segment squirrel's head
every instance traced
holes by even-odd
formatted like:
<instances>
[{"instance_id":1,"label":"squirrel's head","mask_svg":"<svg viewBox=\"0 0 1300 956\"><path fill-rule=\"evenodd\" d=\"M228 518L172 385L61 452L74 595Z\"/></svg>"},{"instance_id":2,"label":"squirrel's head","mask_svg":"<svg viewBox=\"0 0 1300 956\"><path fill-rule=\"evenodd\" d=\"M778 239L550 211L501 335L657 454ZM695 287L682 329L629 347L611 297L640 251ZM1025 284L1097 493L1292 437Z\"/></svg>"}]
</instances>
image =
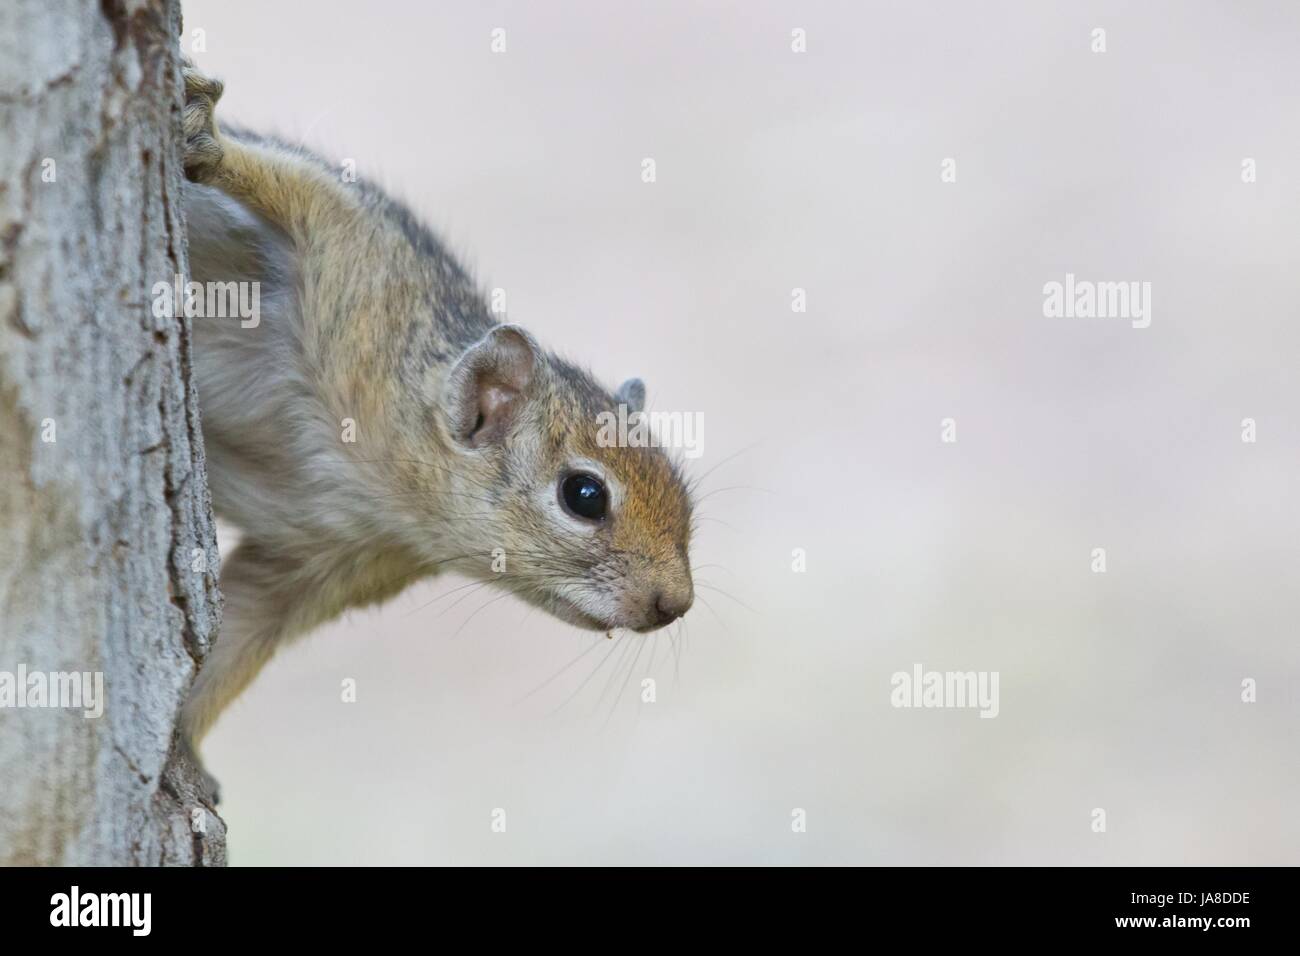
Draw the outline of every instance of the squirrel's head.
<instances>
[{"instance_id":1,"label":"squirrel's head","mask_svg":"<svg viewBox=\"0 0 1300 956\"><path fill-rule=\"evenodd\" d=\"M596 630L624 628L647 632L670 623L690 609L694 595L688 548L691 529L691 503L688 490L672 460L658 447L626 447L601 439L603 418L625 404L629 413L641 411L645 389L639 380L630 380L614 395L599 386L587 374L544 352L527 332L514 325L501 325L465 350L450 370L436 399L450 454L450 495L444 508L459 554L471 555L454 565L502 586L569 623Z\"/></svg>"}]
</instances>

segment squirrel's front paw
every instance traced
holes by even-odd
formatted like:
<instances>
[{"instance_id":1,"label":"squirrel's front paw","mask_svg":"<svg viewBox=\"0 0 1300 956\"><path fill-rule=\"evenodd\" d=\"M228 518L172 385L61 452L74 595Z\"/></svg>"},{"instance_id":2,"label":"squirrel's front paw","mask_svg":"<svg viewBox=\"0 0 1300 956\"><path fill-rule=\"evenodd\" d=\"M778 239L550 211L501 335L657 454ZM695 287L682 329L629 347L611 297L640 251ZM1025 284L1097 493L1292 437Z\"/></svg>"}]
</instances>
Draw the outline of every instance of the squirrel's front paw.
<instances>
[{"instance_id":1,"label":"squirrel's front paw","mask_svg":"<svg viewBox=\"0 0 1300 956\"><path fill-rule=\"evenodd\" d=\"M208 77L198 71L187 58L181 65L185 86L185 102L183 116L183 131L185 138L183 164L187 178L202 183L212 178L225 156L214 119L214 108L223 91L223 82Z\"/></svg>"}]
</instances>

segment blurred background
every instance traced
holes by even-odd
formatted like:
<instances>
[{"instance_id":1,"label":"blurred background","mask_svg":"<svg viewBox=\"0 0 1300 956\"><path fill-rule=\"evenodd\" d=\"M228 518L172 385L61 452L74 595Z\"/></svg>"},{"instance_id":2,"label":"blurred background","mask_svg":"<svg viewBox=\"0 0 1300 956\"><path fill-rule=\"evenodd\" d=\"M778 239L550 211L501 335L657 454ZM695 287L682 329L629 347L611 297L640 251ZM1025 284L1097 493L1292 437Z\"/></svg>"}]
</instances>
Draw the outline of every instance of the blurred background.
<instances>
[{"instance_id":1,"label":"blurred background","mask_svg":"<svg viewBox=\"0 0 1300 956\"><path fill-rule=\"evenodd\" d=\"M406 199L490 287L507 290L510 317L611 384L642 375L653 407L704 415L702 527L692 549L702 587L680 633L603 640L446 577L414 588L380 610L351 614L280 654L205 742L206 763L221 781L233 864L557 863L1293 864L1300 860L1300 658L1297 636L1300 295L1300 8L1293 3L594 3L189 0L183 45L227 86L221 116L307 144ZM1000 672L1000 714L892 708L890 676L914 667ZM1043 286L1069 273L1089 280L1151 282L1151 320L1044 318ZM1242 419L1257 421L1257 442L1242 442ZM340 702L346 678L357 681L357 702ZM1107 572L1093 573L1093 548L1105 548ZM655 159L657 181L642 182L642 159ZM1257 702L1241 701L1244 679L1257 681ZM940 441L945 418L955 420L957 442Z\"/></svg>"}]
</instances>

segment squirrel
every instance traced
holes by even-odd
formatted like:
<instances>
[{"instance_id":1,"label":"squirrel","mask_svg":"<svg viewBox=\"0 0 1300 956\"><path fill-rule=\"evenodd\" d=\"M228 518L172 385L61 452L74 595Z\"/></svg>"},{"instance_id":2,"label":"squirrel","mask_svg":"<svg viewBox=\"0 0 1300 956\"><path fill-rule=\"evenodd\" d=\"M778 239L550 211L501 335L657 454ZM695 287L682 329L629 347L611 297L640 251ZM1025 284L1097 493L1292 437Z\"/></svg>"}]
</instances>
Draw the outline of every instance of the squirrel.
<instances>
[{"instance_id":1,"label":"squirrel","mask_svg":"<svg viewBox=\"0 0 1300 956\"><path fill-rule=\"evenodd\" d=\"M692 528L691 492L677 465L659 447L608 447L598 439L597 416L625 405L631 413L644 407L644 384L633 378L611 394L587 373L544 349L519 325L497 323L468 273L408 210L367 182L347 182L316 155L215 122L214 109L224 86L183 62L185 206L192 277L196 282L260 282L260 314L255 325L205 316L194 321L194 368L214 511L242 531L241 543L222 561L223 624L181 711L181 740L216 799L215 783L198 762L196 746L224 708L245 689L280 646L352 608L383 602L417 580L452 570L495 585L571 624L591 630L648 632L675 621L692 606L694 591L688 549Z\"/></svg>"}]
</instances>

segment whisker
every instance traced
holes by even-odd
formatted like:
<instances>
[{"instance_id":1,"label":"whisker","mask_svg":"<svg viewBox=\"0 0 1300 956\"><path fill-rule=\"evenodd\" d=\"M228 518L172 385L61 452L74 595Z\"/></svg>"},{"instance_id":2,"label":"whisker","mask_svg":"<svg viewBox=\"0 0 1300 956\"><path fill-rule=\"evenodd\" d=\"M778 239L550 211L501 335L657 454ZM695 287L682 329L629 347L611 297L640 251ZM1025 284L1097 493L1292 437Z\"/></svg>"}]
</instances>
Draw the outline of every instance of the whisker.
<instances>
[{"instance_id":1,"label":"whisker","mask_svg":"<svg viewBox=\"0 0 1300 956\"><path fill-rule=\"evenodd\" d=\"M696 594L696 596L713 615L718 622L728 634L730 634L730 630L721 617L703 595Z\"/></svg>"},{"instance_id":2,"label":"whisker","mask_svg":"<svg viewBox=\"0 0 1300 956\"><path fill-rule=\"evenodd\" d=\"M460 626L452 636L453 639L459 636L476 616L487 607L511 595L512 592L507 591L486 602L475 610Z\"/></svg>"},{"instance_id":3,"label":"whisker","mask_svg":"<svg viewBox=\"0 0 1300 956\"><path fill-rule=\"evenodd\" d=\"M414 609L403 617L408 617L426 609L436 603L453 594L468 588L485 583L480 581L472 581L466 584L461 585L444 592L427 602Z\"/></svg>"},{"instance_id":4,"label":"whisker","mask_svg":"<svg viewBox=\"0 0 1300 956\"><path fill-rule=\"evenodd\" d=\"M624 660L626 659L630 645L629 641L622 641L623 646L619 657L615 662L615 665L610 678L608 679L596 704L591 713L593 717L598 713L615 682L616 682Z\"/></svg>"},{"instance_id":5,"label":"whisker","mask_svg":"<svg viewBox=\"0 0 1300 956\"><path fill-rule=\"evenodd\" d=\"M637 652L629 666L627 674L617 695L614 697L602 728L602 730L608 727L609 723L617 709L619 701L625 693L628 684L636 668L636 665L647 642L644 637L637 642Z\"/></svg>"},{"instance_id":6,"label":"whisker","mask_svg":"<svg viewBox=\"0 0 1300 956\"><path fill-rule=\"evenodd\" d=\"M463 595L437 615L439 619L447 615L457 606L470 596L493 583L489 581L477 582L478 587L469 591Z\"/></svg>"},{"instance_id":7,"label":"whisker","mask_svg":"<svg viewBox=\"0 0 1300 956\"><path fill-rule=\"evenodd\" d=\"M650 635L651 639L651 654L647 666L647 673L653 675L654 662L657 651L657 644L661 634L667 634L666 630L662 631L657 631Z\"/></svg>"},{"instance_id":8,"label":"whisker","mask_svg":"<svg viewBox=\"0 0 1300 956\"><path fill-rule=\"evenodd\" d=\"M726 597L752 613L756 614L760 613L751 606L723 589L706 582L696 582L696 587L700 587L714 591Z\"/></svg>"},{"instance_id":9,"label":"whisker","mask_svg":"<svg viewBox=\"0 0 1300 956\"><path fill-rule=\"evenodd\" d=\"M780 494L777 491L759 486L745 485L734 485L716 489L699 498L693 502L696 507L715 495L730 491L743 490L757 491L776 495Z\"/></svg>"},{"instance_id":10,"label":"whisker","mask_svg":"<svg viewBox=\"0 0 1300 956\"><path fill-rule=\"evenodd\" d=\"M736 458L756 448L762 442L762 438L741 449L729 455L711 467L701 475L692 479L691 490L694 491L708 477L724 465L732 461Z\"/></svg>"},{"instance_id":11,"label":"whisker","mask_svg":"<svg viewBox=\"0 0 1300 956\"><path fill-rule=\"evenodd\" d=\"M550 677L522 697L515 701L513 705L517 706L531 697L565 673L574 665L595 650L602 646L600 641L596 640L585 650L572 659Z\"/></svg>"},{"instance_id":12,"label":"whisker","mask_svg":"<svg viewBox=\"0 0 1300 956\"><path fill-rule=\"evenodd\" d=\"M595 669L594 668L579 685L577 689L564 700L558 707L553 710L549 716L554 716L577 696L595 675L598 671L602 669L614 653L615 647L611 646Z\"/></svg>"},{"instance_id":13,"label":"whisker","mask_svg":"<svg viewBox=\"0 0 1300 956\"><path fill-rule=\"evenodd\" d=\"M687 626L685 619L680 620L681 627L677 631L678 645L677 649L678 653L675 665L675 678L680 684L680 659L685 653Z\"/></svg>"},{"instance_id":14,"label":"whisker","mask_svg":"<svg viewBox=\"0 0 1300 956\"><path fill-rule=\"evenodd\" d=\"M723 520L713 516L697 515L692 515L692 522L711 522L722 525L732 532L739 533L739 530L733 525Z\"/></svg>"}]
</instances>

